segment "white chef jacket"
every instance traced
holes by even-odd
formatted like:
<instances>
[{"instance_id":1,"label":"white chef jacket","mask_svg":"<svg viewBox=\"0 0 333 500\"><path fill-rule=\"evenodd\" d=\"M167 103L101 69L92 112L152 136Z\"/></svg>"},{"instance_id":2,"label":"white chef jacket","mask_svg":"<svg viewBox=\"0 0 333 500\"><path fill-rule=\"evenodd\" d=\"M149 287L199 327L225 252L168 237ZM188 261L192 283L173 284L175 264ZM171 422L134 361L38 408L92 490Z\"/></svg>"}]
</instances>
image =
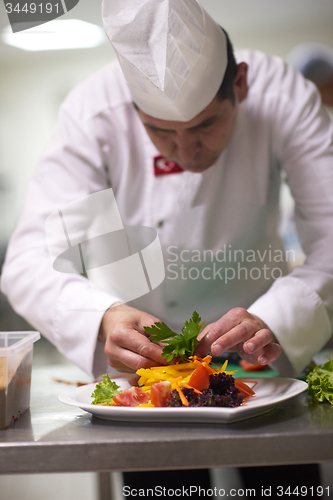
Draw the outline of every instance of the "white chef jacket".
<instances>
[{"instance_id":1,"label":"white chef jacket","mask_svg":"<svg viewBox=\"0 0 333 500\"><path fill-rule=\"evenodd\" d=\"M60 273L54 270L48 254L44 227L46 219L52 212L77 199L112 187L124 226L146 226L157 228L165 258L166 278L157 289L131 302L133 306L151 313L176 329L197 310L207 324L218 319L232 307L241 306L260 317L274 333L283 349L283 354L274 365L284 376L298 374L331 336L333 315L333 129L315 87L280 59L252 51L241 51L236 54L238 62L245 61L249 66L249 95L239 106L236 124L231 142L212 167L202 173L183 172L164 176L154 176L153 159L159 154L147 135L134 107L118 63L108 65L75 89L62 105L57 128L46 152L32 178L22 219L10 242L1 282L3 291L16 311L44 334L69 359L96 378L109 370L102 344L96 341L103 311L91 310L92 294L88 280L81 275ZM301 243L307 257L304 265L294 267L288 276L286 262L276 257L284 251L277 233L279 209L280 174L283 169L296 204L295 217ZM110 305L120 298L109 296Z\"/></svg>"}]
</instances>

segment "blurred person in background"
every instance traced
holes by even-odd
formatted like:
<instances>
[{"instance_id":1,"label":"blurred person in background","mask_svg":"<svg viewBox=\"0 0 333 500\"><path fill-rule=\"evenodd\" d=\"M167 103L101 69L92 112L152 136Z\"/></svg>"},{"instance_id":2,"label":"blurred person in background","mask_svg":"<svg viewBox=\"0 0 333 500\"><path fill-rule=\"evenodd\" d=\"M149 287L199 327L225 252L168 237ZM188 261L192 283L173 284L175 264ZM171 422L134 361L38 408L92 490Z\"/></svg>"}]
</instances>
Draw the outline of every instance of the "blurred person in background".
<instances>
[{"instance_id":1,"label":"blurred person in background","mask_svg":"<svg viewBox=\"0 0 333 500\"><path fill-rule=\"evenodd\" d=\"M332 120L333 120L333 48L319 44L309 43L305 43L297 46L293 49L289 55L288 60L296 69L302 73L304 77L311 81L317 86L321 96L323 104L325 105Z\"/></svg>"},{"instance_id":2,"label":"blurred person in background","mask_svg":"<svg viewBox=\"0 0 333 500\"><path fill-rule=\"evenodd\" d=\"M304 43L295 47L290 53L287 60L306 78L314 83L317 87L321 96L324 105L332 121L333 121L333 48L317 43ZM331 338L325 347L333 348L333 338Z\"/></svg>"}]
</instances>

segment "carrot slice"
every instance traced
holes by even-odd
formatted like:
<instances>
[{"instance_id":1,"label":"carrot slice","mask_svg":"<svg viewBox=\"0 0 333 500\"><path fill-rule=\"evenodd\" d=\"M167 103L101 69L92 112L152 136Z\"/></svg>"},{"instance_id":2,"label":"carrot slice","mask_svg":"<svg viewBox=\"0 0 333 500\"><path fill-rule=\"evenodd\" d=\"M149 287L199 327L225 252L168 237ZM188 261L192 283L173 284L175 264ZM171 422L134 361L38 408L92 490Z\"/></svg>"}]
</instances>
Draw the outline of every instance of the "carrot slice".
<instances>
[{"instance_id":1,"label":"carrot slice","mask_svg":"<svg viewBox=\"0 0 333 500\"><path fill-rule=\"evenodd\" d=\"M210 374L215 374L216 372L216 370L209 366L206 362L202 362L202 364L208 372Z\"/></svg>"},{"instance_id":2,"label":"carrot slice","mask_svg":"<svg viewBox=\"0 0 333 500\"><path fill-rule=\"evenodd\" d=\"M198 366L202 366L205 367L205 368L209 374L215 374L217 371L211 367L210 367L208 363L204 361L199 361L198 359L194 359L194 364Z\"/></svg>"},{"instance_id":3,"label":"carrot slice","mask_svg":"<svg viewBox=\"0 0 333 500\"><path fill-rule=\"evenodd\" d=\"M245 384L245 383L238 379L235 379L235 385L237 389L249 396L253 396L255 393L252 389Z\"/></svg>"},{"instance_id":4,"label":"carrot slice","mask_svg":"<svg viewBox=\"0 0 333 500\"><path fill-rule=\"evenodd\" d=\"M181 386L185 388L192 389L193 389L195 393L200 394L202 394L202 392L188 384L184 382L181 382Z\"/></svg>"},{"instance_id":5,"label":"carrot slice","mask_svg":"<svg viewBox=\"0 0 333 500\"><path fill-rule=\"evenodd\" d=\"M208 355L206 356L200 360L204 363L205 361L206 363L210 363L210 362L212 358L212 356L210 355Z\"/></svg>"},{"instance_id":6,"label":"carrot slice","mask_svg":"<svg viewBox=\"0 0 333 500\"><path fill-rule=\"evenodd\" d=\"M175 388L177 391L180 397L181 401L184 406L189 406L189 402L187 400L185 396L182 392L177 382L175 384Z\"/></svg>"}]
</instances>

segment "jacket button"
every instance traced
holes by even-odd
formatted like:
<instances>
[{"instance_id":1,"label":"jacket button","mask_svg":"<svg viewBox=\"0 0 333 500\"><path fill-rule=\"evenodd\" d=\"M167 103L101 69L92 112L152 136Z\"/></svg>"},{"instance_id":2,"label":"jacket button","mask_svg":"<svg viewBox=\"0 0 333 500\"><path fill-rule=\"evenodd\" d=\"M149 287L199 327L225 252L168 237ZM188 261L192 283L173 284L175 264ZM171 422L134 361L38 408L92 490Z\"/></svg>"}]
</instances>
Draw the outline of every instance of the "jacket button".
<instances>
[{"instance_id":1,"label":"jacket button","mask_svg":"<svg viewBox=\"0 0 333 500\"><path fill-rule=\"evenodd\" d=\"M157 225L158 228L162 228L164 225L164 221L162 220L158 222Z\"/></svg>"}]
</instances>

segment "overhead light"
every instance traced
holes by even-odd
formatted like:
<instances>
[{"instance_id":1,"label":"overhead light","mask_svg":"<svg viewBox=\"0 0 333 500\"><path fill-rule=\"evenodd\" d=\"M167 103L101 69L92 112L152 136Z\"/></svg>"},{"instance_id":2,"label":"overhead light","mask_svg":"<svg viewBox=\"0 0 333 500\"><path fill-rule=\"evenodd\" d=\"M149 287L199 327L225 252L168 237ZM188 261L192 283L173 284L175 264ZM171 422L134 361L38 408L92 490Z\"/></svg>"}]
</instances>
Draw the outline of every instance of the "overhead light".
<instances>
[{"instance_id":1,"label":"overhead light","mask_svg":"<svg viewBox=\"0 0 333 500\"><path fill-rule=\"evenodd\" d=\"M21 32L13 33L10 25L3 30L2 37L3 42L9 45L28 51L35 51L58 50L70 49L91 48L102 44L106 39L105 33L101 27L90 23L75 19L69 19L65 20L54 20Z\"/></svg>"}]
</instances>

